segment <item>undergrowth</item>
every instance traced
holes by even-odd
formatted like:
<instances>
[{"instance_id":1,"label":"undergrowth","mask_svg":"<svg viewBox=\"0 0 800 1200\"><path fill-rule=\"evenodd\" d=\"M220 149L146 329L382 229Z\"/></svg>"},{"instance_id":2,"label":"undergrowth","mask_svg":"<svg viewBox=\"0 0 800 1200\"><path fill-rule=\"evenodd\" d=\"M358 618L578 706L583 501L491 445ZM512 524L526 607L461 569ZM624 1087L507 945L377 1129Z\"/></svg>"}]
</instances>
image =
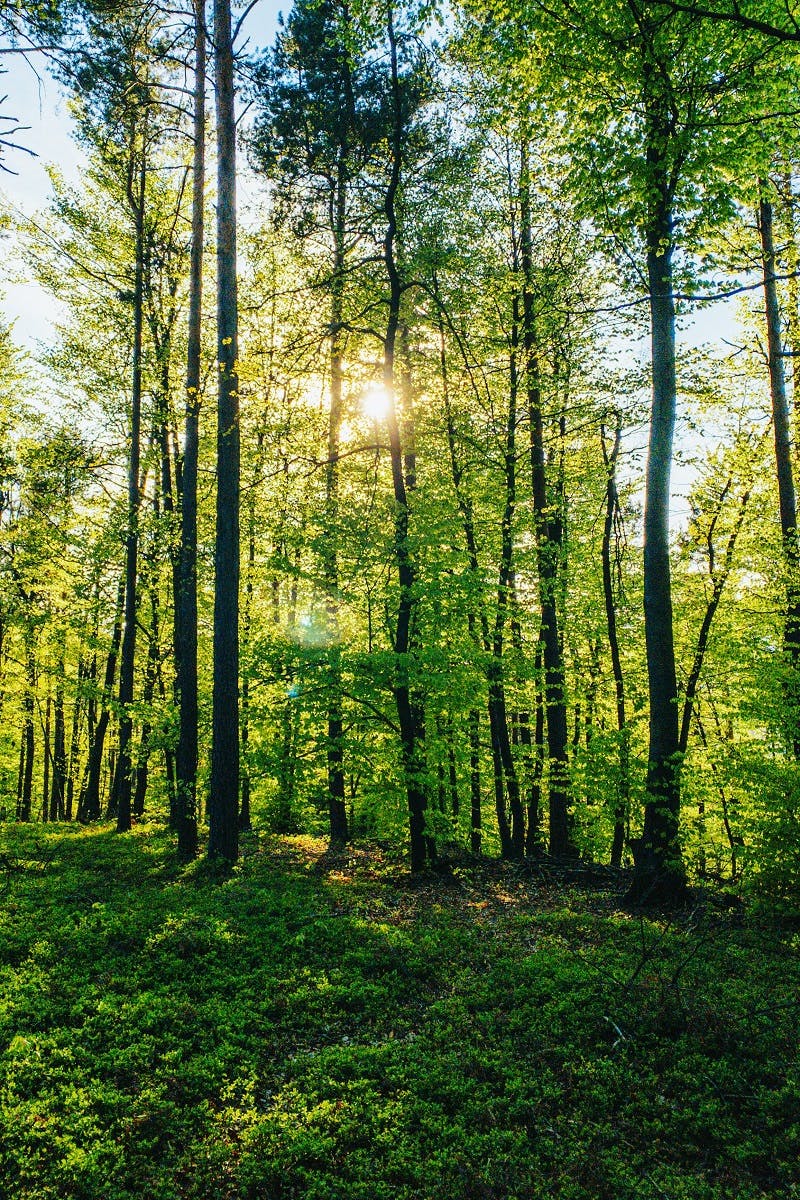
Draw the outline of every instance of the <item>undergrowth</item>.
<instances>
[{"instance_id":1,"label":"undergrowth","mask_svg":"<svg viewBox=\"0 0 800 1200\"><path fill-rule=\"evenodd\" d=\"M563 1200L707 1200L800 1197L800 1083L798 1079L798 934L747 916L697 908L660 921L625 914L614 896L560 889L505 868L467 870L416 886L376 848L329 857L312 838L253 839L241 864L226 877L178 863L163 832L152 826L121 837L106 829L46 830L3 826L0 912L0 1194L14 1200L512 1200L553 1197Z\"/></svg>"}]
</instances>

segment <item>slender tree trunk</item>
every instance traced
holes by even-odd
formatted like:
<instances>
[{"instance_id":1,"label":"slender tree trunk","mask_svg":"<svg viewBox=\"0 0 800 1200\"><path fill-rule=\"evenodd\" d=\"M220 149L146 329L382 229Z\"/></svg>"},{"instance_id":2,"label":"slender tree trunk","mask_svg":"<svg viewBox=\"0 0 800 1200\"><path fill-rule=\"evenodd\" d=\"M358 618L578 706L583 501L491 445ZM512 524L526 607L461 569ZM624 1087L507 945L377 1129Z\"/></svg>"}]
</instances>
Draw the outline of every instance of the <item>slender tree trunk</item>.
<instances>
[{"instance_id":1,"label":"slender tree trunk","mask_svg":"<svg viewBox=\"0 0 800 1200\"><path fill-rule=\"evenodd\" d=\"M247 510L247 558L244 608L242 626L242 651L245 665L242 674L241 701L241 751L239 827L241 831L251 831L251 781L248 754L250 726L250 670L248 662L251 636L256 540L256 490L254 477L249 490ZM260 429L258 434L257 473L260 469L264 434Z\"/></svg>"},{"instance_id":2,"label":"slender tree trunk","mask_svg":"<svg viewBox=\"0 0 800 1200\"><path fill-rule=\"evenodd\" d=\"M452 712L448 717L445 729L445 735L447 755L448 779L448 787L450 799L450 812L454 825L457 826L461 805L454 740L455 736Z\"/></svg>"},{"instance_id":3,"label":"slender tree trunk","mask_svg":"<svg viewBox=\"0 0 800 1200\"><path fill-rule=\"evenodd\" d=\"M503 464L505 502L501 522L501 546L498 580L496 612L492 641L492 662L489 674L489 705L494 714L499 754L508 797L511 820L510 836L507 849L509 858L520 859L524 856L524 813L521 802L519 784L510 737L503 672L504 632L513 585L513 531L516 508L516 441L518 374L517 367L518 319L518 301L516 295L513 300L512 335L506 440Z\"/></svg>"},{"instance_id":4,"label":"slender tree trunk","mask_svg":"<svg viewBox=\"0 0 800 1200\"><path fill-rule=\"evenodd\" d=\"M390 54L393 108L393 127L391 135L391 173L384 199L386 230L384 237L384 259L389 285L388 314L384 345L383 381L389 402L387 417L395 505L394 546L400 591L394 638L395 666L394 696L397 709L409 814L411 868L413 872L422 871L435 858L435 845L425 829L427 802L424 756L424 728L420 707L412 696L410 662L412 648L411 626L415 603L414 590L417 576L409 542L409 501L398 417L398 408L395 384L395 356L400 319L402 288L396 257L397 214L396 206L401 174L405 129L392 8L389 4L387 26Z\"/></svg>"},{"instance_id":5,"label":"slender tree trunk","mask_svg":"<svg viewBox=\"0 0 800 1200\"><path fill-rule=\"evenodd\" d=\"M109 705L112 693L122 633L122 618L125 590L125 576L119 583L112 639L106 663L100 715L90 736L90 746L85 779L78 805L78 819L85 822L99 819L101 814L100 795L100 783L105 739L110 717Z\"/></svg>"},{"instance_id":6,"label":"slender tree trunk","mask_svg":"<svg viewBox=\"0 0 800 1200\"><path fill-rule=\"evenodd\" d=\"M131 828L131 801L132 771L130 747L132 734L131 706L133 701L135 665L140 489L140 461L144 289L146 155L144 144L145 131L136 174L134 149L132 144L128 196L135 222L134 328L131 406L131 438L128 469L128 502L126 546L124 621L120 659L119 702L120 707L119 750L116 771L116 790L117 830L123 832Z\"/></svg>"},{"instance_id":7,"label":"slender tree trunk","mask_svg":"<svg viewBox=\"0 0 800 1200\"><path fill-rule=\"evenodd\" d=\"M160 629L158 595L155 579L150 575L150 590L151 622L148 643L148 653L142 697L144 716L142 723L135 775L135 785L133 798L132 811L134 817L141 818L144 813L146 792L149 780L150 741L152 732L152 721L148 715L153 703L160 656ZM149 563L151 571L155 571L155 560Z\"/></svg>"},{"instance_id":8,"label":"slender tree trunk","mask_svg":"<svg viewBox=\"0 0 800 1200\"><path fill-rule=\"evenodd\" d=\"M798 201L794 192L791 168L787 167L784 182L787 213L787 253L788 326L789 341L792 359L793 441L793 468L795 472L800 466L800 248L798 244Z\"/></svg>"},{"instance_id":9,"label":"slender tree trunk","mask_svg":"<svg viewBox=\"0 0 800 1200\"><path fill-rule=\"evenodd\" d=\"M717 765L709 752L708 739L701 719L698 712L696 720L701 742L707 754L721 803L721 811L729 847L731 859L731 875L734 882L738 877L738 848L744 844L742 837L733 833L729 800L721 779ZM720 740L724 742L725 738L719 724L718 714L712 700L711 707L715 723Z\"/></svg>"},{"instance_id":10,"label":"slender tree trunk","mask_svg":"<svg viewBox=\"0 0 800 1200\"><path fill-rule=\"evenodd\" d=\"M614 814L614 828L610 860L613 867L621 866L630 796L629 735L627 724L624 680L619 645L612 565L612 545L619 508L616 468L621 442L621 414L617 412L613 444L610 451L606 444L605 429L601 424L601 442L606 474L606 505L601 550L602 572L607 631L615 690L617 726L619 738L618 776Z\"/></svg>"},{"instance_id":11,"label":"slender tree trunk","mask_svg":"<svg viewBox=\"0 0 800 1200\"><path fill-rule=\"evenodd\" d=\"M194 140L188 334L184 439L180 494L181 507L178 593L176 597L176 688L179 706L179 733L176 751L176 818L179 854L184 858L192 858L197 852L198 685L197 676L197 491L201 370L202 285L203 265L205 162L205 57L206 51L205 0L194 0L195 18L194 99Z\"/></svg>"},{"instance_id":12,"label":"slender tree trunk","mask_svg":"<svg viewBox=\"0 0 800 1200\"><path fill-rule=\"evenodd\" d=\"M48 687L48 694L46 698L45 718L43 732L43 770L42 809L43 821L56 820L55 816L51 817L50 808L50 780L52 749L51 742L52 698Z\"/></svg>"},{"instance_id":13,"label":"slender tree trunk","mask_svg":"<svg viewBox=\"0 0 800 1200\"><path fill-rule=\"evenodd\" d=\"M480 855L482 851L482 805L481 782L480 725L480 714L478 709L474 708L469 711L468 721L470 758L470 844L471 852L475 855Z\"/></svg>"},{"instance_id":14,"label":"slender tree trunk","mask_svg":"<svg viewBox=\"0 0 800 1200\"><path fill-rule=\"evenodd\" d=\"M521 208L521 260L525 285L523 295L523 341L526 354L526 370L530 433L532 484L541 616L541 631L545 680L545 697L549 779L549 848L552 855L574 857L568 753L568 729L563 652L558 619L558 576L562 534L560 520L553 517L548 498L541 389L539 375L532 285L533 277L529 173L527 154L524 150L520 186Z\"/></svg>"},{"instance_id":15,"label":"slender tree trunk","mask_svg":"<svg viewBox=\"0 0 800 1200\"><path fill-rule=\"evenodd\" d=\"M24 724L20 737L20 749L18 759L18 770L16 800L16 818L18 821L23 819L22 812L22 797L25 766L26 740L26 730Z\"/></svg>"},{"instance_id":16,"label":"slender tree trunk","mask_svg":"<svg viewBox=\"0 0 800 1200\"><path fill-rule=\"evenodd\" d=\"M64 702L64 661L62 656L58 664L54 705L53 756L53 767L50 800L50 810L51 820L60 821L65 820L65 796L67 767L66 756L66 736Z\"/></svg>"},{"instance_id":17,"label":"slender tree trunk","mask_svg":"<svg viewBox=\"0 0 800 1200\"><path fill-rule=\"evenodd\" d=\"M528 794L526 848L526 855L532 857L541 853L542 847L540 826L542 817L542 785L545 751L545 704L542 680L543 664L543 638L541 631L537 643L534 667L535 689L535 717L532 748L532 767Z\"/></svg>"},{"instance_id":18,"label":"slender tree trunk","mask_svg":"<svg viewBox=\"0 0 800 1200\"><path fill-rule=\"evenodd\" d=\"M800 547L798 542L796 494L792 462L791 429L785 378L780 309L777 289L772 206L767 197L768 183L762 179L758 219L762 248L770 381L781 528L787 579L787 594L784 642L788 671L785 689L788 740L796 759L800 759Z\"/></svg>"},{"instance_id":19,"label":"slender tree trunk","mask_svg":"<svg viewBox=\"0 0 800 1200\"><path fill-rule=\"evenodd\" d=\"M24 711L23 743L24 747L23 764L21 775L21 789L19 805L19 819L25 822L31 821L35 744L34 723L36 679L36 663L31 634L26 634L26 670L25 687L23 703Z\"/></svg>"},{"instance_id":20,"label":"slender tree trunk","mask_svg":"<svg viewBox=\"0 0 800 1200\"><path fill-rule=\"evenodd\" d=\"M337 529L339 514L339 457L343 396L343 359L344 349L342 332L345 255L346 185L345 170L345 148L340 148L334 207L334 257L331 298L330 368L331 372L326 481L326 531L324 540L323 565L327 598L326 605L329 644L328 655L328 673L327 756L329 831L332 845L347 843L349 836L345 798L345 788L341 662L339 643Z\"/></svg>"},{"instance_id":21,"label":"slender tree trunk","mask_svg":"<svg viewBox=\"0 0 800 1200\"><path fill-rule=\"evenodd\" d=\"M234 99L234 70L230 0L214 0L214 44L217 134L217 301L219 383L218 402L216 528L212 722L212 756L209 807L209 857L235 862L238 857L239 750L239 563L240 447L238 378L238 319L236 249L236 129Z\"/></svg>"},{"instance_id":22,"label":"slender tree trunk","mask_svg":"<svg viewBox=\"0 0 800 1200\"><path fill-rule=\"evenodd\" d=\"M69 822L73 819L75 778L78 769L80 746L81 717L84 695L84 690L89 674L89 670L82 656L78 664L77 687L72 713L69 747L69 754L66 769L65 802L65 819ZM90 746L94 729L90 727L87 731L87 741Z\"/></svg>"},{"instance_id":23,"label":"slender tree trunk","mask_svg":"<svg viewBox=\"0 0 800 1200\"><path fill-rule=\"evenodd\" d=\"M712 625L723 591L731 570L736 543L743 523L749 498L749 487L742 495L735 521L728 538L721 567L716 566L712 540L716 523L732 484L732 480L728 480L720 499L719 507L712 521L708 536L709 562L709 572L712 588L698 634L693 661L686 684L679 736L679 749L682 756L686 753L695 701Z\"/></svg>"}]
</instances>

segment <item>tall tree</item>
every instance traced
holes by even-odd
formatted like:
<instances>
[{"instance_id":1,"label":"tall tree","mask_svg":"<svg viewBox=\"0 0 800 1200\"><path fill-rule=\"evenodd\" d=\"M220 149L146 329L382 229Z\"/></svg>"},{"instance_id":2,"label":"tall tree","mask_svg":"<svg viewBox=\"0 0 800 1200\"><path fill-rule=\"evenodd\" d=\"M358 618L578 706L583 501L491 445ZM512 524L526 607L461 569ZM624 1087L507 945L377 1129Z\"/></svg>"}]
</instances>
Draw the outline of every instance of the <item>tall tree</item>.
<instances>
[{"instance_id":1,"label":"tall tree","mask_svg":"<svg viewBox=\"0 0 800 1200\"><path fill-rule=\"evenodd\" d=\"M206 33L205 0L194 0L194 34L193 152L189 304L184 439L180 495L180 538L177 594L175 598L176 686L179 708L179 731L176 755L176 814L179 852L186 857L193 857L197 850L198 679L197 618L197 494L201 389L201 355L205 166Z\"/></svg>"},{"instance_id":2,"label":"tall tree","mask_svg":"<svg viewBox=\"0 0 800 1200\"><path fill-rule=\"evenodd\" d=\"M238 857L239 750L239 643L240 457L236 235L236 132L233 37L230 0L214 0L214 44L217 162L217 352L218 374L217 423L217 470L211 771L209 803L209 857L235 863Z\"/></svg>"},{"instance_id":3,"label":"tall tree","mask_svg":"<svg viewBox=\"0 0 800 1200\"><path fill-rule=\"evenodd\" d=\"M773 208L768 180L761 180L757 218L761 244L767 339L768 362L780 520L786 575L786 613L784 631L784 644L787 660L785 695L787 710L786 728L788 740L795 758L800 758L800 544L798 540L796 492L792 456L791 425L784 366L783 332L776 274L776 254L773 231Z\"/></svg>"}]
</instances>

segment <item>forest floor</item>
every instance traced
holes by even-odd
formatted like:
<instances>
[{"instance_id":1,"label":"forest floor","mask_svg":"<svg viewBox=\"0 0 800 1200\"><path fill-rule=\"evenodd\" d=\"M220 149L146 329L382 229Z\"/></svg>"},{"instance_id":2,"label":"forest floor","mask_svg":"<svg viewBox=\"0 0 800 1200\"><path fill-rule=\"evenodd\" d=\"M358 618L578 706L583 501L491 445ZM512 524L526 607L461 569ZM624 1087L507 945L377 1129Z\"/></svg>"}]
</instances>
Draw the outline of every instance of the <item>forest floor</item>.
<instances>
[{"instance_id":1,"label":"forest floor","mask_svg":"<svg viewBox=\"0 0 800 1200\"><path fill-rule=\"evenodd\" d=\"M0 1195L11 1200L485 1200L704 1200L800 1197L800 953L798 927L704 903L661 920L624 913L615 893L566 888L497 864L458 868L451 877L415 883L377 847L328 856L316 838L250 837L237 870L221 880L203 862L181 867L166 833L152 825L119 837L107 828L75 829L0 827Z\"/></svg>"}]
</instances>

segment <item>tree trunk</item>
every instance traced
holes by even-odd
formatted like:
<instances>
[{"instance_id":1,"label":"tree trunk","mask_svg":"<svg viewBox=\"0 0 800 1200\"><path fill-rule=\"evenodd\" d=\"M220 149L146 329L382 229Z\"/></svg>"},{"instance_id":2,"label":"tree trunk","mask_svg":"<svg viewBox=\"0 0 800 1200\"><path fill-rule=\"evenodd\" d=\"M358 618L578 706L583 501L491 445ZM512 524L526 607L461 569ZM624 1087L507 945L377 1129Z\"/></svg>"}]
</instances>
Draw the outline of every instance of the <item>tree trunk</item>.
<instances>
[{"instance_id":1,"label":"tree trunk","mask_svg":"<svg viewBox=\"0 0 800 1200\"><path fill-rule=\"evenodd\" d=\"M52 821L61 821L65 819L65 797L67 768L66 755L66 735L64 705L64 662L62 657L59 662L54 703L53 764L50 800L50 816Z\"/></svg>"},{"instance_id":2,"label":"tree trunk","mask_svg":"<svg viewBox=\"0 0 800 1200\"><path fill-rule=\"evenodd\" d=\"M201 370L202 287L203 265L205 162L205 59L206 49L205 0L194 0L195 16L193 180L185 423L180 495L181 508L178 593L175 601L176 680L179 708L179 733L176 751L176 819L179 855L191 859L197 852L198 683L197 678L197 491Z\"/></svg>"},{"instance_id":3,"label":"tree trunk","mask_svg":"<svg viewBox=\"0 0 800 1200\"><path fill-rule=\"evenodd\" d=\"M247 510L247 560L244 608L242 626L242 648L245 665L242 675L241 704L241 755L239 827L241 831L250 831L252 827L251 816L251 782L248 753L250 726L250 668L248 662L251 635L256 539L256 479L261 466L264 433L260 429L258 435L256 470L249 491Z\"/></svg>"},{"instance_id":4,"label":"tree trunk","mask_svg":"<svg viewBox=\"0 0 800 1200\"><path fill-rule=\"evenodd\" d=\"M388 314L384 345L383 380L389 402L387 416L395 506L394 527L394 547L400 590L394 638L395 666L394 696L397 710L409 816L411 872L423 871L435 858L435 844L424 828L427 803L424 754L424 727L421 709L412 696L410 662L412 650L411 625L415 603L414 590L417 576L409 542L409 501L398 417L398 408L395 384L395 357L400 318L402 288L396 257L397 214L396 205L401 173L405 128L392 7L388 7L387 30L390 52L392 91L391 173L384 199L386 230L384 237L384 262L389 283Z\"/></svg>"},{"instance_id":5,"label":"tree trunk","mask_svg":"<svg viewBox=\"0 0 800 1200\"><path fill-rule=\"evenodd\" d=\"M541 802L545 744L545 724L544 695L542 681L543 659L543 638L540 630L535 657L534 671L535 683L535 715L533 741L531 749L532 757L531 777L529 782L526 845L526 855L531 857L541 853L542 847L540 827L542 806ZM530 727L528 726L528 735L530 738Z\"/></svg>"},{"instance_id":6,"label":"tree trunk","mask_svg":"<svg viewBox=\"0 0 800 1200\"><path fill-rule=\"evenodd\" d=\"M239 560L240 444L238 381L238 318L236 252L236 131L234 96L234 68L230 0L214 0L214 47L217 133L217 247L218 418L212 721L212 755L209 806L209 856L233 863L238 859L239 740Z\"/></svg>"},{"instance_id":7,"label":"tree trunk","mask_svg":"<svg viewBox=\"0 0 800 1200\"><path fill-rule=\"evenodd\" d=\"M131 407L131 438L128 468L128 502L126 546L124 621L120 659L119 700L120 709L119 748L115 778L115 805L117 813L117 831L124 832L131 828L131 801L132 771L130 751L132 732L131 706L134 694L137 599L137 567L139 534L142 373L144 288L144 230L146 171L145 132L139 158L137 178L135 153L132 139L128 188L128 201L134 216L135 230L134 326Z\"/></svg>"},{"instance_id":8,"label":"tree trunk","mask_svg":"<svg viewBox=\"0 0 800 1200\"><path fill-rule=\"evenodd\" d=\"M334 260L331 299L330 367L331 372L326 481L326 524L323 554L323 568L325 581L328 646L328 668L327 761L329 825L331 845L347 843L349 836L345 798L342 690L338 608L339 574L336 548L339 511L339 457L343 395L343 342L342 331L345 254L346 184L344 169L345 149L340 147L333 211Z\"/></svg>"},{"instance_id":9,"label":"tree trunk","mask_svg":"<svg viewBox=\"0 0 800 1200\"><path fill-rule=\"evenodd\" d=\"M781 529L787 580L786 616L784 630L784 645L788 668L785 690L787 739L796 759L800 760L800 548L798 543L796 494L793 472L790 419L785 379L780 311L775 273L776 267L773 234L773 208L767 197L768 182L762 179L758 219L762 249L770 382Z\"/></svg>"},{"instance_id":10,"label":"tree trunk","mask_svg":"<svg viewBox=\"0 0 800 1200\"><path fill-rule=\"evenodd\" d=\"M482 848L482 797L481 793L480 716L478 709L472 708L469 713L468 719L470 758L470 844L471 852L476 856L481 854Z\"/></svg>"},{"instance_id":11,"label":"tree trunk","mask_svg":"<svg viewBox=\"0 0 800 1200\"><path fill-rule=\"evenodd\" d=\"M45 717L43 732L43 776L42 799L42 816L44 823L51 819L49 802L50 798L50 781L52 748L51 747L51 739L52 699L50 694L48 684L48 694L46 698Z\"/></svg>"},{"instance_id":12,"label":"tree trunk","mask_svg":"<svg viewBox=\"0 0 800 1200\"><path fill-rule=\"evenodd\" d=\"M151 574L150 585L151 617L148 645L148 653L142 697L144 715L142 723L135 775L135 784L132 808L132 815L138 819L144 815L145 800L149 777L150 740L152 732L152 723L149 714L153 702L160 655L160 629L157 586ZM152 561L149 568L154 572L156 564Z\"/></svg>"},{"instance_id":13,"label":"tree trunk","mask_svg":"<svg viewBox=\"0 0 800 1200\"><path fill-rule=\"evenodd\" d=\"M491 648L493 660L489 675L489 702L495 725L495 735L508 797L511 825L504 856L519 860L524 856L524 814L520 797L519 783L510 739L503 669L504 633L514 578L513 561L513 531L516 508L516 439L518 376L517 361L518 331L518 298L514 296L513 304L506 441L503 460L505 502L501 522L501 543L495 620Z\"/></svg>"},{"instance_id":14,"label":"tree trunk","mask_svg":"<svg viewBox=\"0 0 800 1200\"><path fill-rule=\"evenodd\" d=\"M18 771L15 815L18 821L23 819L22 814L22 795L25 766L26 738L26 732L24 724L20 736L20 749L18 759Z\"/></svg>"},{"instance_id":15,"label":"tree trunk","mask_svg":"<svg viewBox=\"0 0 800 1200\"><path fill-rule=\"evenodd\" d=\"M659 111L650 114L647 153L652 189L647 228L647 271L650 294L652 401L647 463L644 517L644 604L649 703L649 746L644 827L637 855L635 880L627 896L631 902L656 904L681 900L685 891L685 872L679 840L680 768L677 685L673 635L669 541L670 483L676 410L675 315L672 264L674 245L670 186L662 156L668 134Z\"/></svg>"},{"instance_id":16,"label":"tree trunk","mask_svg":"<svg viewBox=\"0 0 800 1200\"><path fill-rule=\"evenodd\" d=\"M78 664L77 687L72 713L68 760L66 770L65 818L68 822L72 820L74 808L74 797L75 777L78 769L80 745L81 714L83 694L83 689L90 673L82 657ZM87 741L90 746L93 734L93 727L88 727L87 732Z\"/></svg>"},{"instance_id":17,"label":"tree trunk","mask_svg":"<svg viewBox=\"0 0 800 1200\"><path fill-rule=\"evenodd\" d=\"M18 818L26 823L32 819L32 800L35 745L34 724L36 677L36 664L31 635L26 633L26 673L23 705L24 709L23 744L24 749L22 763Z\"/></svg>"},{"instance_id":18,"label":"tree trunk","mask_svg":"<svg viewBox=\"0 0 800 1200\"><path fill-rule=\"evenodd\" d=\"M560 519L553 517L548 499L541 390L539 376L532 284L533 274L529 176L527 155L524 151L520 185L521 209L521 254L524 285L523 300L523 342L526 354L526 374L530 432L531 471L540 601L549 779L549 851L555 856L574 856L568 754L568 726L563 653L559 627L557 601L558 573L562 534Z\"/></svg>"},{"instance_id":19,"label":"tree trunk","mask_svg":"<svg viewBox=\"0 0 800 1200\"><path fill-rule=\"evenodd\" d=\"M100 784L105 738L110 717L109 705L112 693L122 633L122 618L125 590L125 578L123 575L118 588L115 616L112 639L107 658L101 704L101 712L90 738L90 746L85 778L78 804L78 820L85 822L99 819L101 814L100 795Z\"/></svg>"},{"instance_id":20,"label":"tree trunk","mask_svg":"<svg viewBox=\"0 0 800 1200\"><path fill-rule=\"evenodd\" d=\"M629 735L627 724L624 683L618 638L612 564L612 541L619 510L616 468L621 442L621 414L617 412L613 446L608 450L605 435L605 427L601 424L601 443L606 473L606 505L601 550L602 572L607 631L615 690L617 726L619 737L618 778L616 782L616 796L614 812L614 828L610 859L612 867L621 867L630 798Z\"/></svg>"},{"instance_id":21,"label":"tree trunk","mask_svg":"<svg viewBox=\"0 0 800 1200\"><path fill-rule=\"evenodd\" d=\"M679 735L679 750L682 757L686 752L697 690L712 625L722 594L732 566L734 550L744 519L749 498L749 487L742 495L734 525L728 538L721 567L717 568L714 557L712 540L715 525L732 483L729 479L721 495L719 507L712 521L708 536L709 558L709 573L712 589L698 634L693 661L686 684Z\"/></svg>"}]
</instances>

